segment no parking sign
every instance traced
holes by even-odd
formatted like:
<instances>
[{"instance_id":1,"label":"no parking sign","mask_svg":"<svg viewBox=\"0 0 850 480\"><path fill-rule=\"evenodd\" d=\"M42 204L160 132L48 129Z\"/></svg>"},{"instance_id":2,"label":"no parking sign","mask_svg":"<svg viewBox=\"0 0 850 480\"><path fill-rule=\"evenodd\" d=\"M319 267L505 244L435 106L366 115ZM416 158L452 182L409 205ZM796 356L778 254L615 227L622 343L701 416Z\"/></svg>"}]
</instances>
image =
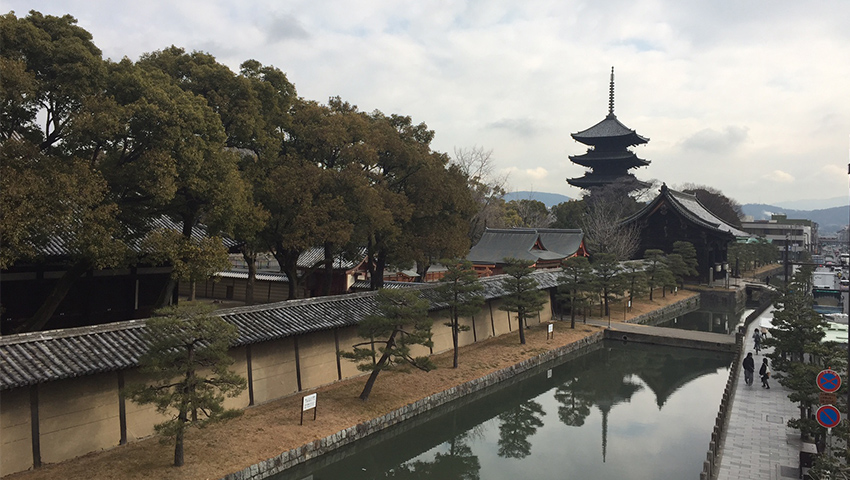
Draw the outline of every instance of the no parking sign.
<instances>
[{"instance_id":1,"label":"no parking sign","mask_svg":"<svg viewBox=\"0 0 850 480\"><path fill-rule=\"evenodd\" d=\"M816 415L817 422L822 426L826 428L832 428L838 425L841 419L841 414L833 405L823 405L817 410Z\"/></svg>"},{"instance_id":2,"label":"no parking sign","mask_svg":"<svg viewBox=\"0 0 850 480\"><path fill-rule=\"evenodd\" d=\"M841 387L841 379L837 372L830 369L825 369L818 374L816 379L817 385L823 392L831 393L835 392Z\"/></svg>"}]
</instances>

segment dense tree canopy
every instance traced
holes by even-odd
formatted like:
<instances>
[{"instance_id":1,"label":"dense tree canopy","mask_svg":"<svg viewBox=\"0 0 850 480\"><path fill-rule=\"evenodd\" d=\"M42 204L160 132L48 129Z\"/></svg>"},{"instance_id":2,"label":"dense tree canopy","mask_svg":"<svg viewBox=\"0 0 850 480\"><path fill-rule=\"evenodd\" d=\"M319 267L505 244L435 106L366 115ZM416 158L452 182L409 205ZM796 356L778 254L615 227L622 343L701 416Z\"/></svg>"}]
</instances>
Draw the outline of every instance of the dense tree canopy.
<instances>
[{"instance_id":1,"label":"dense tree canopy","mask_svg":"<svg viewBox=\"0 0 850 480\"><path fill-rule=\"evenodd\" d=\"M210 235L224 234L240 242L244 257L251 265L259 252L272 252L290 281L290 294L295 297L305 274L295 263L305 249L324 248L326 260L310 269L331 268L333 257L366 249L374 288L380 288L387 264L409 266L415 262L423 276L436 258L463 257L470 247L470 223L487 215L481 202L501 203L502 185L489 178L489 164L483 151L456 163L430 147L435 131L403 114L366 113L337 97L324 104L300 98L282 70L248 59L235 72L208 53L172 46L142 55L137 62L104 60L90 33L79 27L72 16L57 17L33 12L21 19L10 13L0 17L0 175L0 233L2 240L0 267L7 268L19 261L38 261L47 245L59 238L70 254L64 258L69 272L36 323L48 318L76 279L90 268L109 268L169 257L169 252L140 251L139 245L163 216L175 221L186 240L201 222ZM330 289L330 274L323 290Z\"/></svg>"},{"instance_id":2,"label":"dense tree canopy","mask_svg":"<svg viewBox=\"0 0 850 480\"><path fill-rule=\"evenodd\" d=\"M743 211L741 205L736 201L726 196L719 190L709 186L690 184L685 184L682 188L683 192L695 195L700 202L710 211L719 218L729 224L740 228L743 215Z\"/></svg>"}]
</instances>

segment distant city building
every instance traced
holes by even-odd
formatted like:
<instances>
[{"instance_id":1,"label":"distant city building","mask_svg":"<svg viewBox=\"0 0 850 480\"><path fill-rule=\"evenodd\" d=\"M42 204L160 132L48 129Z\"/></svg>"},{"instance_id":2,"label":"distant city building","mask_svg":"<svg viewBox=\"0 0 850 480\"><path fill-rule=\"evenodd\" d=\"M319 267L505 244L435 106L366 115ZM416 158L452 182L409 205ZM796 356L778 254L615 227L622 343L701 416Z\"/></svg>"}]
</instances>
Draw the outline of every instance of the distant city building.
<instances>
[{"instance_id":1,"label":"distant city building","mask_svg":"<svg viewBox=\"0 0 850 480\"><path fill-rule=\"evenodd\" d=\"M609 97L609 111L604 120L585 130L571 134L572 138L581 143L589 146L587 152L581 155L569 156L570 162L589 168L582 177L566 179L570 185L584 189L607 186L616 183L626 184L630 189L645 188L651 185L637 179L629 170L649 165L649 161L639 158L629 147L648 143L649 139L638 134L621 123L614 114L614 74L612 66Z\"/></svg>"},{"instance_id":2,"label":"distant city building","mask_svg":"<svg viewBox=\"0 0 850 480\"><path fill-rule=\"evenodd\" d=\"M818 253L814 247L818 244L817 231L817 223L807 219L789 219L783 214L773 214L770 220L746 221L742 222L741 229L753 235L765 238L778 247L782 259L786 259L786 251L789 260L798 260L802 252Z\"/></svg>"}]
</instances>

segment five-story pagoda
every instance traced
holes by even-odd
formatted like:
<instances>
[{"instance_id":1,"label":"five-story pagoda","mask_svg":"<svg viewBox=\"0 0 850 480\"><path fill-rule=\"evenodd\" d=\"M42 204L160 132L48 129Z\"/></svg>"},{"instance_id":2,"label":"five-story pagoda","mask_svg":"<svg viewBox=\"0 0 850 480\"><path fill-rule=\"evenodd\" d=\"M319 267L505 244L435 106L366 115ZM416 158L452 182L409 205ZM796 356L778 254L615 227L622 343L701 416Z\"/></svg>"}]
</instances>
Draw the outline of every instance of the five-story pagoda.
<instances>
[{"instance_id":1,"label":"five-story pagoda","mask_svg":"<svg viewBox=\"0 0 850 480\"><path fill-rule=\"evenodd\" d=\"M586 130L571 134L572 138L590 147L584 155L569 156L570 162L589 168L583 177L567 179L569 185L588 190L598 187L603 187L616 183L623 184L630 190L649 187L649 184L639 180L628 170L649 165L649 161L640 158L627 147L648 143L649 139L638 134L621 123L614 114L614 70L612 66L609 97L609 111L605 119Z\"/></svg>"}]
</instances>

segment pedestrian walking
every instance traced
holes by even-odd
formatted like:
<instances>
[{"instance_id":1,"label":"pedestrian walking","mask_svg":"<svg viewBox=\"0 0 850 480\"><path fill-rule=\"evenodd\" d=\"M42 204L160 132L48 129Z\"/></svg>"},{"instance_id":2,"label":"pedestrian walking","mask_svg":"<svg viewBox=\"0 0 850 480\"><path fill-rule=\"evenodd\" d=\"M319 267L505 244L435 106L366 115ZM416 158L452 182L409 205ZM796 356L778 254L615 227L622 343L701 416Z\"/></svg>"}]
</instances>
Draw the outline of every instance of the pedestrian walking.
<instances>
[{"instance_id":1,"label":"pedestrian walking","mask_svg":"<svg viewBox=\"0 0 850 480\"><path fill-rule=\"evenodd\" d=\"M753 336L755 353L756 351L757 355L760 351L761 345L761 341L762 337L760 332L758 328L755 328Z\"/></svg>"},{"instance_id":2,"label":"pedestrian walking","mask_svg":"<svg viewBox=\"0 0 850 480\"><path fill-rule=\"evenodd\" d=\"M768 359L764 358L759 372L762 382L763 389L764 388L770 389L769 382L768 382L770 375L770 370L768 366Z\"/></svg>"},{"instance_id":3,"label":"pedestrian walking","mask_svg":"<svg viewBox=\"0 0 850 480\"><path fill-rule=\"evenodd\" d=\"M754 366L754 360L751 352L749 352L743 362L744 376L745 380L745 384L751 386L753 383L755 367Z\"/></svg>"}]
</instances>

